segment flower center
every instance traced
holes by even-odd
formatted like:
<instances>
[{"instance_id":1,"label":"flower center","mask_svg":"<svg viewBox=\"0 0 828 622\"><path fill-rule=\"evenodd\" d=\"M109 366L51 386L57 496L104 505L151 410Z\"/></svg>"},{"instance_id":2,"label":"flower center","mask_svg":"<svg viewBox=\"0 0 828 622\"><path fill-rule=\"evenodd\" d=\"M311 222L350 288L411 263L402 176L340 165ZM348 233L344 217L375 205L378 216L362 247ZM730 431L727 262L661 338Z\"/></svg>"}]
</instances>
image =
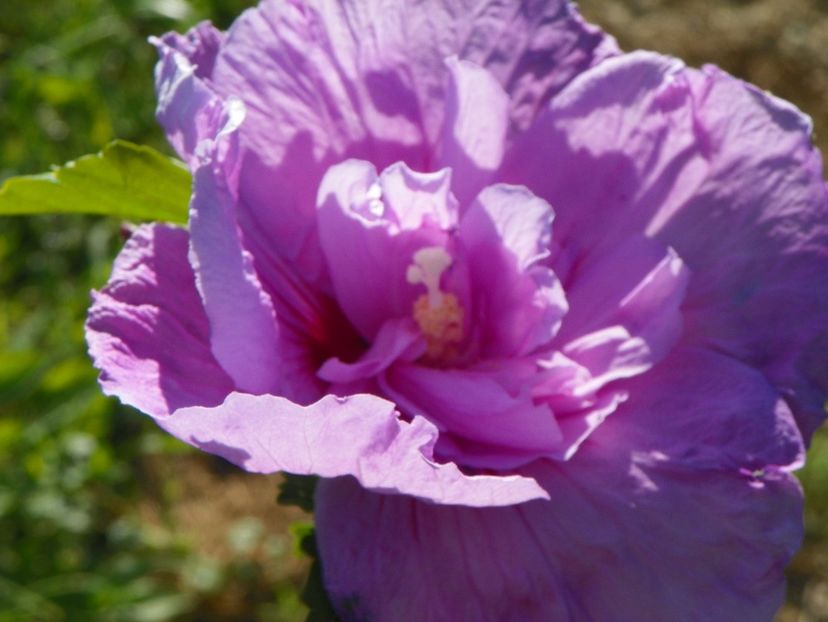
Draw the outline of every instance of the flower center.
<instances>
[{"instance_id":1,"label":"flower center","mask_svg":"<svg viewBox=\"0 0 828 622\"><path fill-rule=\"evenodd\" d=\"M463 340L463 310L454 294L443 292L440 288L440 280L443 273L452 263L452 257L441 247L425 247L414 253L412 264L408 267L406 275L407 281L412 284L422 283L428 291L415 300L412 306L412 316L417 323L426 341L428 357L435 360L446 360L458 355L457 345Z\"/></svg>"}]
</instances>

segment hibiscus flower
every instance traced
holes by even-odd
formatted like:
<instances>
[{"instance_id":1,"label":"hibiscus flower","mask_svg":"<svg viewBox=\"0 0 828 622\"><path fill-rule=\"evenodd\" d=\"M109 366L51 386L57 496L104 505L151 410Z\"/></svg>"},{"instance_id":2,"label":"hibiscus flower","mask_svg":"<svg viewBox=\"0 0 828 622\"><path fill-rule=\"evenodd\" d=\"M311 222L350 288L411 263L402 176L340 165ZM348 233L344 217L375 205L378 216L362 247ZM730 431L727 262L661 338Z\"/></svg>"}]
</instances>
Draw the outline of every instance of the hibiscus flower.
<instances>
[{"instance_id":1,"label":"hibiscus flower","mask_svg":"<svg viewBox=\"0 0 828 622\"><path fill-rule=\"evenodd\" d=\"M712 67L688 69L675 59L647 52L625 53L563 0L494 3L426 0L414 2L272 0L244 13L226 34L208 24L157 39L158 120L194 175L189 226L145 225L136 230L117 259L108 285L94 296L86 336L105 391L144 411L175 436L251 471L317 474L316 527L325 585L341 619L395 621L770 620L784 597L783 568L800 543L802 498L792 471L803 463L805 443L824 417L828 361L828 197L808 118L789 105Z\"/></svg>"}]
</instances>

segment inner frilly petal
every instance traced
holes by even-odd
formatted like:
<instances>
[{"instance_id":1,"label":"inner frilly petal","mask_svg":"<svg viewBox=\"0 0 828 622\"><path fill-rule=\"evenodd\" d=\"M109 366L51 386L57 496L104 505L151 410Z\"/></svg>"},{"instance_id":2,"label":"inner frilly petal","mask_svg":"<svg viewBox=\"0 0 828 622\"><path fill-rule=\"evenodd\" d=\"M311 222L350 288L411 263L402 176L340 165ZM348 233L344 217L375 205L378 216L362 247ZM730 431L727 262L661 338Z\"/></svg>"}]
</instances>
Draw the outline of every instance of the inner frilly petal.
<instances>
[{"instance_id":1,"label":"inner frilly petal","mask_svg":"<svg viewBox=\"0 0 828 622\"><path fill-rule=\"evenodd\" d=\"M415 229L425 225L431 225L446 230L456 223L458 209L456 200L451 192L452 171L447 169L426 173L414 171L404 163L398 162L384 169L369 191L370 197L369 201L378 201L370 204L375 208L381 207L380 213L371 213L384 218L395 228L401 231Z\"/></svg>"},{"instance_id":2,"label":"inner frilly petal","mask_svg":"<svg viewBox=\"0 0 828 622\"><path fill-rule=\"evenodd\" d=\"M521 356L550 341L557 331L568 306L561 284L553 272L542 262L549 254L553 213L551 206L524 187L499 184L485 188L465 213L461 221L458 234L467 253L479 341L479 353L483 357Z\"/></svg>"},{"instance_id":3,"label":"inner frilly petal","mask_svg":"<svg viewBox=\"0 0 828 622\"><path fill-rule=\"evenodd\" d=\"M451 172L418 173L399 163L379 174L370 163L352 160L330 168L319 191L319 230L338 305L370 346L357 360L330 357L317 372L318 377L347 393L354 387L374 386L398 404L407 417L426 416L441 432L437 454L472 468L511 469L541 457L568 461L592 432L628 397L622 381L647 371L672 349L681 334L681 306L689 273L675 251L643 236L632 236L610 252L575 266L568 274L567 294L551 267L553 209L523 186L495 185L484 188L457 224L458 206L449 188Z\"/></svg>"},{"instance_id":4,"label":"inner frilly petal","mask_svg":"<svg viewBox=\"0 0 828 622\"><path fill-rule=\"evenodd\" d=\"M415 364L399 363L389 369L380 379L382 388L409 416L422 415L436 424L449 438L487 448L485 459L475 458L474 451L457 451L450 457L467 466L510 468L558 451L562 438L556 419L550 409L533 401L528 385L518 388L505 377L514 373L504 367L497 375L488 370L462 369L437 369ZM446 438L441 435L440 441L445 442Z\"/></svg>"},{"instance_id":5,"label":"inner frilly petal","mask_svg":"<svg viewBox=\"0 0 828 622\"><path fill-rule=\"evenodd\" d=\"M372 341L385 320L411 315L412 304L421 292L419 288L405 280L415 252L425 247L443 248L449 244L448 228L456 221L456 203L449 191L449 172L416 173L401 163L388 168L379 177L373 165L363 161L351 160L331 167L322 182L318 196L318 224L321 244L328 266L336 298L345 315L365 339Z\"/></svg>"},{"instance_id":6,"label":"inner frilly petal","mask_svg":"<svg viewBox=\"0 0 828 622\"><path fill-rule=\"evenodd\" d=\"M332 383L345 384L373 378L393 364L396 360L413 361L420 357L425 351L425 345L418 327L411 318L401 318L384 322L370 348L356 361L351 363L333 357L328 359L317 372L318 376L324 380Z\"/></svg>"},{"instance_id":7,"label":"inner frilly petal","mask_svg":"<svg viewBox=\"0 0 828 622\"><path fill-rule=\"evenodd\" d=\"M581 265L573 275L566 291L571 309L555 340L555 345L578 361L584 355L595 359L597 346L607 353L607 341L617 344L620 352L638 351L647 361L638 358L634 365L652 364L661 359L676 343L681 333L682 319L680 308L685 295L690 272L674 250L655 240L640 235L631 237L616 246L612 251ZM645 348L633 348L619 333L624 329L631 339L643 340ZM602 355L600 364L605 365L609 359ZM609 366L616 366L620 361L614 361Z\"/></svg>"}]
</instances>

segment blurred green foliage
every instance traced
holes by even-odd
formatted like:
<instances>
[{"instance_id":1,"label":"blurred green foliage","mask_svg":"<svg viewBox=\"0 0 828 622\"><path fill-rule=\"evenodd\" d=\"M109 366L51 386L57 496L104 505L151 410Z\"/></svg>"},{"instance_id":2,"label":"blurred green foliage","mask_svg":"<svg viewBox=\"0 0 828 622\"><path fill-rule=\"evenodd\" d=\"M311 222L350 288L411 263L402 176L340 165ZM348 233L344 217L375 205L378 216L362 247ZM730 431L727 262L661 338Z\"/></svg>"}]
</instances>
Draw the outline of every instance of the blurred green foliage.
<instances>
[{"instance_id":1,"label":"blurred green foliage","mask_svg":"<svg viewBox=\"0 0 828 622\"><path fill-rule=\"evenodd\" d=\"M250 560L250 550L258 547L275 559L296 553L272 542L259 520L247 518L227 526L227 553L220 558L199 555L174 526L171 512L161 507L161 521L146 521L140 511L148 458L188 451L157 431L150 421L102 396L85 349L82 327L91 288L104 284L123 237L115 220L73 216L40 216L35 218L11 217L0 219L0 621L73 621L262 620L285 621L303 619L296 586L288 582L269 584L260 564ZM155 122L152 74L156 54L146 37L173 29L181 31L203 18L225 27L251 0L31 0L0 10L0 180L13 175L37 173L84 154L96 152L116 137L169 151ZM234 591L243 607L229 611L217 601ZM175 486L162 486L159 504L175 503Z\"/></svg>"}]
</instances>

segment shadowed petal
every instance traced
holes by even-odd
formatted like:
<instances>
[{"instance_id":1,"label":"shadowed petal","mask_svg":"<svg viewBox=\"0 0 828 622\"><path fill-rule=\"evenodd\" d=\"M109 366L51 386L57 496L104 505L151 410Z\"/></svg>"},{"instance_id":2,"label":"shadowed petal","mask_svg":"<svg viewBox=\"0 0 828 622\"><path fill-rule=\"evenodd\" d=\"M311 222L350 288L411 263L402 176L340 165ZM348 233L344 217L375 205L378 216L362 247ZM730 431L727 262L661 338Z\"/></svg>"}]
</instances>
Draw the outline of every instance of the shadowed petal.
<instances>
[{"instance_id":1,"label":"shadowed petal","mask_svg":"<svg viewBox=\"0 0 828 622\"><path fill-rule=\"evenodd\" d=\"M237 99L220 100L206 80L204 72L190 64L199 57L206 64L214 60L215 48L220 39L209 27L202 26L192 32L188 43L175 36L155 41L161 57L155 72L159 99L157 114L172 143L189 164L194 176L194 188L190 208L190 225L192 256L198 286L211 326L211 341L214 355L239 388L255 392L272 390L279 387L278 332L272 303L262 287L253 265L253 258L242 247L242 234L238 222L238 149L236 132L246 116L244 105Z\"/></svg>"},{"instance_id":2,"label":"shadowed petal","mask_svg":"<svg viewBox=\"0 0 828 622\"><path fill-rule=\"evenodd\" d=\"M250 208L240 216L247 235L270 241L284 259L293 262L303 276L315 282L323 280L321 256L314 252L314 197L326 168L349 157L370 160L380 169L401 160L416 170L434 170L447 102L445 59L456 54L488 69L511 96L511 118L514 125L526 127L543 103L582 70L617 52L614 41L596 28L586 25L569 2L558 0L536 4L518 3L494 4L487 1L429 0L423 3L389 3L378 0L336 3L304 1L266 1L246 12L233 24L215 61L209 83L222 98L242 97L249 112L249 124L242 129L243 163L241 174L241 201Z\"/></svg>"},{"instance_id":3,"label":"shadowed petal","mask_svg":"<svg viewBox=\"0 0 828 622\"><path fill-rule=\"evenodd\" d=\"M541 263L549 254L553 213L551 206L524 187L499 184L484 189L464 214L459 227L459 237L467 251L482 357L521 356L550 341L555 334L568 307L566 298L556 275Z\"/></svg>"},{"instance_id":4,"label":"shadowed petal","mask_svg":"<svg viewBox=\"0 0 828 622\"><path fill-rule=\"evenodd\" d=\"M252 256L243 248L240 231L235 217L237 201L235 194L233 169L234 165L235 133L244 113L231 105L227 111L225 125L217 133L213 141L205 141L203 159L194 174L194 190L190 208L191 259L205 309L210 320L212 349L215 356L240 389L255 393L276 392L282 386L279 335L276 319L271 300L263 289L253 266Z\"/></svg>"},{"instance_id":5,"label":"shadowed petal","mask_svg":"<svg viewBox=\"0 0 828 622\"><path fill-rule=\"evenodd\" d=\"M270 0L243 14L234 24L215 63L212 80L223 96L242 95L251 113L252 125L243 140L271 166L284 160L285 149L302 133L306 133L312 157L319 162L327 156L370 158L381 168L402 157L406 148L415 159L406 161L415 169L427 163L428 149L436 144L445 112L445 58L455 55L489 69L511 97L515 123L529 123L537 108L581 71L617 51L613 41L596 28L586 25L569 2L555 0L535 5L518 4L493 5L484 1L432 0L414 5L376 0L333 4L324 2L283 2Z\"/></svg>"},{"instance_id":6,"label":"shadowed petal","mask_svg":"<svg viewBox=\"0 0 828 622\"><path fill-rule=\"evenodd\" d=\"M639 473L597 468L589 474L550 469L543 480L554 500L501 508L462 508L428 505L406 497L374 495L348 480L321 481L315 498L316 534L326 587L342 622L372 619L405 622L443 622L448 619L487 622L581 622L585 620L631 622L643 620L769 622L784 599L784 566L800 543L801 531L798 515L800 494L790 474L770 476L760 490L750 486L746 479L735 473Z\"/></svg>"},{"instance_id":7,"label":"shadowed petal","mask_svg":"<svg viewBox=\"0 0 828 622\"><path fill-rule=\"evenodd\" d=\"M545 406L535 404L526 386L511 391L498 376L491 372L459 369L435 369L412 364L398 363L388 370L382 380L385 392L412 415L423 415L457 439L486 445L488 450L483 458L473 452L463 453L462 448L451 455L463 464L509 468L558 451L561 441L561 435L553 413ZM504 363L501 375L509 375L508 363Z\"/></svg>"},{"instance_id":8,"label":"shadowed petal","mask_svg":"<svg viewBox=\"0 0 828 622\"><path fill-rule=\"evenodd\" d=\"M393 364L398 359L409 361L416 360L426 351L420 330L410 317L396 320L389 320L383 324L369 349L355 362L347 363L337 358L329 358L316 373L320 378L333 383L350 383L360 380L373 378Z\"/></svg>"},{"instance_id":9,"label":"shadowed petal","mask_svg":"<svg viewBox=\"0 0 828 622\"><path fill-rule=\"evenodd\" d=\"M152 41L159 49L162 55L165 56L174 50L182 55L192 66L195 77L208 83L211 79L216 57L225 41L225 33L217 29L209 22L205 21L198 24L192 28L184 35L174 32L170 32ZM163 83L165 78L161 77L158 82Z\"/></svg>"},{"instance_id":10,"label":"shadowed petal","mask_svg":"<svg viewBox=\"0 0 828 622\"><path fill-rule=\"evenodd\" d=\"M681 337L682 325L681 305L684 299L690 275L685 265L672 249L666 248L659 242L640 236L634 236L617 245L611 252L582 264L567 291L571 308L555 341L567 357L589 370L592 379L578 387L579 394L586 395L599 390L606 384L618 379L631 377L645 372L671 351Z\"/></svg>"},{"instance_id":11,"label":"shadowed petal","mask_svg":"<svg viewBox=\"0 0 828 622\"><path fill-rule=\"evenodd\" d=\"M493 76L480 66L452 57L446 63L450 82L447 95L443 145L442 165L452 169L452 189L461 206L468 205L482 188L488 184L494 171L499 167L503 156L509 122L509 97Z\"/></svg>"},{"instance_id":12,"label":"shadowed petal","mask_svg":"<svg viewBox=\"0 0 828 622\"><path fill-rule=\"evenodd\" d=\"M96 367L101 370L100 382L105 392L155 417L159 417L185 406L219 404L234 388L232 381L215 360L210 349L210 328L195 286L195 277L187 260L188 238L186 231L162 225L139 226L116 259L109 282L100 292L95 292L86 325L86 339Z\"/></svg>"},{"instance_id":13,"label":"shadowed petal","mask_svg":"<svg viewBox=\"0 0 828 622\"><path fill-rule=\"evenodd\" d=\"M343 622L380 618L407 621L478 620L482 622L577 622L595 620L615 622L725 620L748 622L772 619L784 596L784 567L801 542L801 494L795 479L786 471L801 461L802 443L789 412L780 407L775 391L758 373L727 357L703 351L684 351L652 372L658 376L634 393L639 398L620 407L566 464L538 461L523 470L543 483L552 500L502 508L458 508L430 506L407 498L373 495L347 480L321 481L316 498L316 529L326 586ZM699 410L700 394L709 408Z\"/></svg>"},{"instance_id":14,"label":"shadowed petal","mask_svg":"<svg viewBox=\"0 0 828 622\"><path fill-rule=\"evenodd\" d=\"M193 62L199 56L209 57L211 65L216 50L211 45L200 49L199 44L214 40L218 34L203 37L201 26L185 39L178 34L171 34L159 39L151 39L159 51L159 60L154 72L158 99L156 116L165 131L168 140L182 158L194 169L197 163L196 151L203 140L213 138L223 122L225 112L223 104L205 82ZM208 25L205 32L213 32Z\"/></svg>"},{"instance_id":15,"label":"shadowed petal","mask_svg":"<svg viewBox=\"0 0 828 622\"><path fill-rule=\"evenodd\" d=\"M825 355L828 344L828 191L825 186L822 158L811 142L812 128L810 119L791 105L711 67L687 74L687 95L698 129L700 146L709 162L709 172L688 202L664 206L650 226L658 237L675 247L694 273L687 297L686 327L701 341L761 368L789 400L806 437L826 418L824 405L828 396L828 372Z\"/></svg>"},{"instance_id":16,"label":"shadowed petal","mask_svg":"<svg viewBox=\"0 0 828 622\"><path fill-rule=\"evenodd\" d=\"M790 105L709 67L701 71L685 69L675 60L648 53L637 53L610 60L583 73L566 87L509 154L501 172L507 182L522 183L556 207L554 268L568 289L581 264L611 252L621 242L640 231L674 249L692 273L683 307L684 339L727 352L749 364L761 367L787 399L807 437L825 417L824 404L828 391L825 368L816 352L828 342L828 203L820 156L811 144L809 119Z\"/></svg>"},{"instance_id":17,"label":"shadowed petal","mask_svg":"<svg viewBox=\"0 0 828 622\"><path fill-rule=\"evenodd\" d=\"M499 179L525 185L554 207L556 216L554 232L555 269L566 284L569 273L590 256L598 258L632 236L640 236L655 212L676 193L677 200L686 199L693 189L677 183L678 176L703 175L706 165L695 149L693 132L674 127L669 116L653 113L659 95L670 88L683 66L679 60L644 52L637 52L609 60L578 76L539 116L534 126L518 138L506 158Z\"/></svg>"}]
</instances>

